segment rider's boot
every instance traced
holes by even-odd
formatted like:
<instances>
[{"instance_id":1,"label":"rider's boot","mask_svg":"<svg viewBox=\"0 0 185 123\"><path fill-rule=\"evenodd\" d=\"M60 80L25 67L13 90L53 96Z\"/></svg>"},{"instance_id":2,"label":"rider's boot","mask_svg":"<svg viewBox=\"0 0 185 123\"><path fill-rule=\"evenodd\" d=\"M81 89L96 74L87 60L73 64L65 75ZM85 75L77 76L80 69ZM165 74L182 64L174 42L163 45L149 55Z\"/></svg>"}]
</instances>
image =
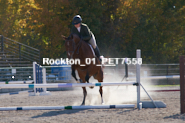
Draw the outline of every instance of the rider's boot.
<instances>
[{"instance_id":1,"label":"rider's boot","mask_svg":"<svg viewBox=\"0 0 185 123\"><path fill-rule=\"evenodd\" d=\"M95 54L100 61L101 62L102 61L100 57L100 52L98 46L96 46L96 48L94 50Z\"/></svg>"}]
</instances>

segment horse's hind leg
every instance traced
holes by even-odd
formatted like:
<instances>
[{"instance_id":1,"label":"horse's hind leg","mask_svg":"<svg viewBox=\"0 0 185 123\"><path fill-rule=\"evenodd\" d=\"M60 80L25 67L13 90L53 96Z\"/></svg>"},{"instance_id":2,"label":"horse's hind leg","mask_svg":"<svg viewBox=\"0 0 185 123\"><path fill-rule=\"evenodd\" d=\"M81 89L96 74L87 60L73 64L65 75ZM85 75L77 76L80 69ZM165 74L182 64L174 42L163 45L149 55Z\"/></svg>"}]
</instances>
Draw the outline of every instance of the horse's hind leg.
<instances>
[{"instance_id":1,"label":"horse's hind leg","mask_svg":"<svg viewBox=\"0 0 185 123\"><path fill-rule=\"evenodd\" d=\"M103 72L101 67L99 74L97 76L98 82L103 82ZM101 85L99 91L100 92L102 104L104 103L103 98L103 87Z\"/></svg>"},{"instance_id":2,"label":"horse's hind leg","mask_svg":"<svg viewBox=\"0 0 185 123\"><path fill-rule=\"evenodd\" d=\"M87 94L86 88L84 87L82 87L84 96L83 99L82 104L80 105L85 105L85 101Z\"/></svg>"},{"instance_id":3,"label":"horse's hind leg","mask_svg":"<svg viewBox=\"0 0 185 123\"><path fill-rule=\"evenodd\" d=\"M100 103L104 104L103 97L103 88L102 90L103 87L101 85L99 91L101 96L101 100L102 102Z\"/></svg>"}]
</instances>

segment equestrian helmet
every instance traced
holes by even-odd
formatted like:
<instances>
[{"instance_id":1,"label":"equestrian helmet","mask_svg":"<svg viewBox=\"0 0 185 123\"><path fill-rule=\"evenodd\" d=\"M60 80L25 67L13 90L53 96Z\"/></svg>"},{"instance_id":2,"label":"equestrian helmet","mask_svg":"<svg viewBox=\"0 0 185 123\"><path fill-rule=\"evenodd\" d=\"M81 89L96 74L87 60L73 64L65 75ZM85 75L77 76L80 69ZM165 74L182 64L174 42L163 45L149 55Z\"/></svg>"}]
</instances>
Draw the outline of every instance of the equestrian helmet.
<instances>
[{"instance_id":1,"label":"equestrian helmet","mask_svg":"<svg viewBox=\"0 0 185 123\"><path fill-rule=\"evenodd\" d=\"M75 25L82 22L82 19L80 15L77 15L73 17L73 19L72 24Z\"/></svg>"}]
</instances>

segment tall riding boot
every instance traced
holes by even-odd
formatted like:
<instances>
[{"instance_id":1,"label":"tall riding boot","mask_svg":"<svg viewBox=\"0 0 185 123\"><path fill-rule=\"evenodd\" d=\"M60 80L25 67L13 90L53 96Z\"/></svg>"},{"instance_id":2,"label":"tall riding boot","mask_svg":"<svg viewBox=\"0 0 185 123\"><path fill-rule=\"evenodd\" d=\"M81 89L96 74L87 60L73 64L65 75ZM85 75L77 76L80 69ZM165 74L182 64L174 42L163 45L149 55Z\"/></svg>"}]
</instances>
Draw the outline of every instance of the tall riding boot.
<instances>
[{"instance_id":1,"label":"tall riding boot","mask_svg":"<svg viewBox=\"0 0 185 123\"><path fill-rule=\"evenodd\" d=\"M101 62L100 56L100 52L98 46L96 46L96 48L94 50L95 54L100 61Z\"/></svg>"}]
</instances>

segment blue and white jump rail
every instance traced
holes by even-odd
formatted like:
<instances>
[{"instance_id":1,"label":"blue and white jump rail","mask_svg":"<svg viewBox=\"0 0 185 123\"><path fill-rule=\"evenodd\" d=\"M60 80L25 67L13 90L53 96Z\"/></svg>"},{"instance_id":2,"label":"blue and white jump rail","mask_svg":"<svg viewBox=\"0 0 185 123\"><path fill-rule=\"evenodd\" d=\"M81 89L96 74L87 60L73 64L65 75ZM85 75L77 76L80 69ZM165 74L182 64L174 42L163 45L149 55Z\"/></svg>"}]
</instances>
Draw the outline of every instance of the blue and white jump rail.
<instances>
[{"instance_id":1,"label":"blue and white jump rail","mask_svg":"<svg viewBox=\"0 0 185 123\"><path fill-rule=\"evenodd\" d=\"M91 106L93 105L76 106L31 106L15 107L0 107L0 111L4 111L17 110L62 110L67 109L65 110L71 109L75 109L79 110L86 109L109 109L124 108L133 108L136 106L133 104L125 104L123 105L95 105Z\"/></svg>"},{"instance_id":2,"label":"blue and white jump rail","mask_svg":"<svg viewBox=\"0 0 185 123\"><path fill-rule=\"evenodd\" d=\"M169 75L165 76L151 76L141 77L141 79L161 79L174 78L180 78L180 75Z\"/></svg>"},{"instance_id":3,"label":"blue and white jump rail","mask_svg":"<svg viewBox=\"0 0 185 123\"><path fill-rule=\"evenodd\" d=\"M0 84L31 84L35 82L33 80L29 80L27 81L0 81Z\"/></svg>"},{"instance_id":4,"label":"blue and white jump rail","mask_svg":"<svg viewBox=\"0 0 185 123\"><path fill-rule=\"evenodd\" d=\"M24 93L29 93L34 91L32 90L28 90L24 91L21 91L8 93L4 93L0 94L0 96L7 95L14 95Z\"/></svg>"},{"instance_id":5,"label":"blue and white jump rail","mask_svg":"<svg viewBox=\"0 0 185 123\"><path fill-rule=\"evenodd\" d=\"M168 79L173 78L180 78L180 75L168 75L166 76L142 76L141 79L167 79L170 78ZM131 79L135 79L135 77L128 77Z\"/></svg>"},{"instance_id":6,"label":"blue and white jump rail","mask_svg":"<svg viewBox=\"0 0 185 123\"><path fill-rule=\"evenodd\" d=\"M90 87L94 86L92 87L99 86L117 86L132 85L137 85L137 83L135 82L123 82L119 83L59 83L55 84L57 83L53 84L16 84L2 85L4 84L0 85L0 88L57 88L72 87Z\"/></svg>"}]
</instances>

